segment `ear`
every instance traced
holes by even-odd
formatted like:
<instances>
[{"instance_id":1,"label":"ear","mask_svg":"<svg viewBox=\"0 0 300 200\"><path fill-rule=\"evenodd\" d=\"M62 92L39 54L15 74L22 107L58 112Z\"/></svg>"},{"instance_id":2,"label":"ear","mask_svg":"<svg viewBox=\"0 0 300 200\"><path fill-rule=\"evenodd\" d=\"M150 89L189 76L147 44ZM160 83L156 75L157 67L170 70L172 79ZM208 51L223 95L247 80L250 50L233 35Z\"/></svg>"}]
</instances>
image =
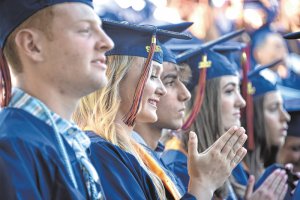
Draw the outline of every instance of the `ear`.
<instances>
[{"instance_id":1,"label":"ear","mask_svg":"<svg viewBox=\"0 0 300 200\"><path fill-rule=\"evenodd\" d=\"M39 62L43 61L42 46L42 36L41 31L34 29L22 29L16 34L15 41L18 48L18 50L21 55L25 55L30 59L33 61L38 62Z\"/></svg>"}]
</instances>

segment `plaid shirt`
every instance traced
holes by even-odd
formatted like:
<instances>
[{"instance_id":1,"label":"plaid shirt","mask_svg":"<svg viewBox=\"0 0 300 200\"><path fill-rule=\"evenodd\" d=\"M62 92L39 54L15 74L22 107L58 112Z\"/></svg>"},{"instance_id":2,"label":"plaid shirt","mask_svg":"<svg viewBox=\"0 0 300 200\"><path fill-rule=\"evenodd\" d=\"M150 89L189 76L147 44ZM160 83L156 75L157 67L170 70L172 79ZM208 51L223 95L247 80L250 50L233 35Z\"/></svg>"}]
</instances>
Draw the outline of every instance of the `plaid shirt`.
<instances>
[{"instance_id":1,"label":"plaid shirt","mask_svg":"<svg viewBox=\"0 0 300 200\"><path fill-rule=\"evenodd\" d=\"M91 142L88 136L86 136L84 132L74 123L62 118L57 114L48 109L54 122L58 129L58 132L65 138L68 143L73 149L82 169L86 183L89 193L97 193L97 188L92 180L96 180L95 182L99 181L98 175L95 169L89 160L86 153L87 148L89 148ZM48 107L44 106L41 106L42 102L26 93L22 90L18 88L14 88L12 97L8 106L9 107L19 108L24 110L30 113L34 116L48 124L50 126L52 126L51 120L44 109ZM97 198L93 197L91 199L100 199L99 194ZM93 190L93 192L90 191Z\"/></svg>"}]
</instances>

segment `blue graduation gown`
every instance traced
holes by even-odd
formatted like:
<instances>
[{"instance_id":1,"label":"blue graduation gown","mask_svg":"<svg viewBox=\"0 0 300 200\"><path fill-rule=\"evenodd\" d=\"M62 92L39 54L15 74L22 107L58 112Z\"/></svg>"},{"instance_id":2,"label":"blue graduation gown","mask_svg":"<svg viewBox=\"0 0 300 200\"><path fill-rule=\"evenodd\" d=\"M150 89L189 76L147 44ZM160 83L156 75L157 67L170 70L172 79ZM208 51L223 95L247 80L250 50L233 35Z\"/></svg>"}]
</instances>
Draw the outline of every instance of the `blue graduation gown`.
<instances>
[{"instance_id":1,"label":"blue graduation gown","mask_svg":"<svg viewBox=\"0 0 300 200\"><path fill-rule=\"evenodd\" d=\"M117 146L109 142L92 132L89 131L85 133L90 137L92 143L88 154L95 168L100 176L101 181L103 189L107 199L145 199L149 200L154 199L159 199L152 181L148 175L143 169L133 155L123 150Z\"/></svg>"},{"instance_id":2,"label":"blue graduation gown","mask_svg":"<svg viewBox=\"0 0 300 200\"><path fill-rule=\"evenodd\" d=\"M62 160L62 156L58 149L58 145L52 127L25 111L17 108L6 108L0 112L0 171L2 175L0 177L0 189L1 199L41 199L45 200L49 199L88 199L88 195L85 186L82 174L74 152L67 142L63 139L64 144L72 166L78 186L78 190L74 187Z\"/></svg>"},{"instance_id":3,"label":"blue graduation gown","mask_svg":"<svg viewBox=\"0 0 300 200\"><path fill-rule=\"evenodd\" d=\"M109 142L92 132L89 131L85 133L90 137L92 143L90 147L89 155L92 162L100 176L101 181L103 189L107 199L145 199L149 200L154 199L159 199L154 186L151 179L146 172L140 165L136 158L131 154L123 150L119 147ZM191 194L186 193L181 199L186 199L194 200L195 198Z\"/></svg>"},{"instance_id":4,"label":"blue graduation gown","mask_svg":"<svg viewBox=\"0 0 300 200\"><path fill-rule=\"evenodd\" d=\"M164 152L161 157L162 160L169 170L170 170L180 179L184 186L186 191L188 190L189 178L187 166L187 157L185 154L178 150L168 150Z\"/></svg>"}]
</instances>

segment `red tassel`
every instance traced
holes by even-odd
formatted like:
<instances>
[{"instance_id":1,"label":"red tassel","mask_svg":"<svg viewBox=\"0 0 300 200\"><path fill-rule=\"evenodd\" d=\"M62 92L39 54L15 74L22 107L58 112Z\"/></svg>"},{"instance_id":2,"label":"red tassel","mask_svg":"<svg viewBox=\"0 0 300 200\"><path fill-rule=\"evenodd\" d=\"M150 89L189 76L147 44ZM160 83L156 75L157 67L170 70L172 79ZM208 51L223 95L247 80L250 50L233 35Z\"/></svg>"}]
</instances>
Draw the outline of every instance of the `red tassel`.
<instances>
[{"instance_id":1,"label":"red tassel","mask_svg":"<svg viewBox=\"0 0 300 200\"><path fill-rule=\"evenodd\" d=\"M156 46L156 35L155 33L152 37L152 39L148 57L145 63L140 77L138 83L137 87L134 94L133 102L129 111L124 117L123 121L126 125L131 126L133 126L135 123L136 116L139 109L143 93L146 81L147 81L149 74L150 69L151 67L152 59L154 55Z\"/></svg>"},{"instance_id":2,"label":"red tassel","mask_svg":"<svg viewBox=\"0 0 300 200\"><path fill-rule=\"evenodd\" d=\"M250 69L250 67L249 58L248 60L250 53L250 49L249 44L244 51L243 54L242 63L243 73L242 90L242 94L244 98L246 101L246 107L244 110L246 118L246 131L248 135L248 149L249 151L253 151L255 148L254 134L253 119L254 115L253 114L253 101L251 91L251 86L249 82L248 83L248 79L247 75Z\"/></svg>"},{"instance_id":3,"label":"red tassel","mask_svg":"<svg viewBox=\"0 0 300 200\"><path fill-rule=\"evenodd\" d=\"M204 55L203 60L200 64L201 65L203 64L203 66L200 66L199 78L197 86L198 86L198 90L197 90L195 99L193 107L191 112L185 123L183 124L182 128L183 130L187 130L190 129L191 126L195 120L201 109L201 108L203 101L204 94L206 82L206 75L207 67L210 67L211 63L206 61L206 55L205 57Z\"/></svg>"},{"instance_id":4,"label":"red tassel","mask_svg":"<svg viewBox=\"0 0 300 200\"><path fill-rule=\"evenodd\" d=\"M11 87L12 89L11 80L10 71L8 65L8 64L4 56L4 54L1 48L0 49L0 71L1 75L0 78L0 82L1 102L0 101L1 105L2 108L8 105L11 97Z\"/></svg>"}]
</instances>

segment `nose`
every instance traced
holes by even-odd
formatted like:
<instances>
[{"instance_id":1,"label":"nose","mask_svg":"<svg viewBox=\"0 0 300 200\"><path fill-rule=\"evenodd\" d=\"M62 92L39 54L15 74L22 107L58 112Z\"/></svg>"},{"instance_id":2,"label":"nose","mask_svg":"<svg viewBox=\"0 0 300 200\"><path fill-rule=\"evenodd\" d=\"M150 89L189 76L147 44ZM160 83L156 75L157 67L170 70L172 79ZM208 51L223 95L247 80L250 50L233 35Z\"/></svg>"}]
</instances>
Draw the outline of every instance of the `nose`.
<instances>
[{"instance_id":1,"label":"nose","mask_svg":"<svg viewBox=\"0 0 300 200\"><path fill-rule=\"evenodd\" d=\"M178 96L179 101L185 102L189 100L190 100L191 96L191 94L184 84L180 81L179 87L179 91Z\"/></svg>"},{"instance_id":2,"label":"nose","mask_svg":"<svg viewBox=\"0 0 300 200\"><path fill-rule=\"evenodd\" d=\"M281 112L280 113L281 121L289 122L291 118L289 114L285 109L283 106L280 110Z\"/></svg>"},{"instance_id":3,"label":"nose","mask_svg":"<svg viewBox=\"0 0 300 200\"><path fill-rule=\"evenodd\" d=\"M106 52L110 50L114 47L114 43L110 37L106 34L102 28L101 26L99 29L99 32L97 36L98 36L98 40L96 44L96 47L97 51Z\"/></svg>"},{"instance_id":4,"label":"nose","mask_svg":"<svg viewBox=\"0 0 300 200\"><path fill-rule=\"evenodd\" d=\"M156 90L156 94L158 94L160 96L164 96L167 92L166 88L165 87L160 78L158 78L158 85Z\"/></svg>"},{"instance_id":5,"label":"nose","mask_svg":"<svg viewBox=\"0 0 300 200\"><path fill-rule=\"evenodd\" d=\"M240 92L239 91L237 92L236 105L237 107L242 108L246 106L246 103L243 97L242 97Z\"/></svg>"}]
</instances>

